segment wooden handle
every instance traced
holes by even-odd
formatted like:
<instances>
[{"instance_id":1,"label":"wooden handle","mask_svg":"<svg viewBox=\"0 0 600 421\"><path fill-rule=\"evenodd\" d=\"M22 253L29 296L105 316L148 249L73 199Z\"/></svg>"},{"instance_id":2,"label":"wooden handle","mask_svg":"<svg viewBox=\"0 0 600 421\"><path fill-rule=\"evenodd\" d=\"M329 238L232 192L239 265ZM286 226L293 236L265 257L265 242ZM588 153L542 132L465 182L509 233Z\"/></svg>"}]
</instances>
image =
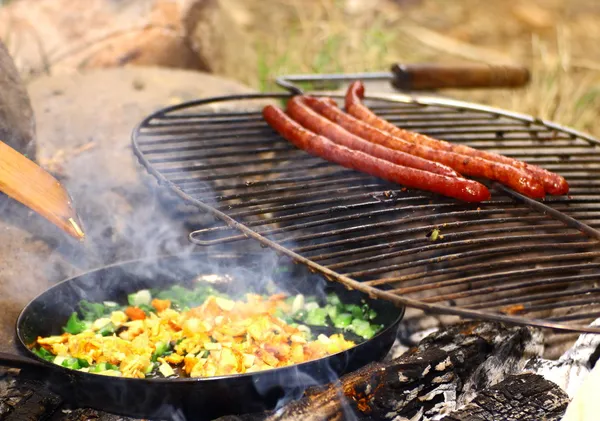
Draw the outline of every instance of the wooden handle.
<instances>
[{"instance_id":1,"label":"wooden handle","mask_svg":"<svg viewBox=\"0 0 600 421\"><path fill-rule=\"evenodd\" d=\"M502 66L479 64L449 65L431 64L394 64L391 69L394 75L393 84L397 89L406 90L429 90L449 88L510 88L526 86L530 79L529 71L525 68L513 66Z\"/></svg>"},{"instance_id":2,"label":"wooden handle","mask_svg":"<svg viewBox=\"0 0 600 421\"><path fill-rule=\"evenodd\" d=\"M76 239L83 240L85 235L81 227L81 223L72 205L71 199L67 191L53 176L4 142L0 141L0 191L28 207L51 222Z\"/></svg>"}]
</instances>

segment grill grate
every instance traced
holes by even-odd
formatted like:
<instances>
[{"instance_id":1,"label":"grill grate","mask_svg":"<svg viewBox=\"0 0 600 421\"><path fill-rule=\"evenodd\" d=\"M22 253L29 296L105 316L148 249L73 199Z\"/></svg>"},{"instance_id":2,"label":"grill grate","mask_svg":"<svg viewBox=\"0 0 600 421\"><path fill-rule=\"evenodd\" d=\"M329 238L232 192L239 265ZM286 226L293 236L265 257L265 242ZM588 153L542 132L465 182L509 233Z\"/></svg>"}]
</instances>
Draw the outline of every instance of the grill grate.
<instances>
[{"instance_id":1,"label":"grill grate","mask_svg":"<svg viewBox=\"0 0 600 421\"><path fill-rule=\"evenodd\" d=\"M537 164L566 177L571 187L570 197L549 197L543 202L535 202L497 184L484 182L492 190L492 200L481 204L468 204L385 182L332 164L294 148L263 122L260 111L266 102L277 102L289 96L282 94L254 94L205 99L168 108L146 118L133 132L134 150L148 170L182 197L219 218L215 224L190 233L191 242L210 245L252 238L338 281L381 298L430 311L561 329L599 333L600 329L589 326L589 322L600 316L600 285L597 281L600 265L600 211L600 156L597 139L539 119L463 102L423 96L387 95L370 96L367 103L376 113L405 128L450 141L505 154Z\"/></svg>"}]
</instances>

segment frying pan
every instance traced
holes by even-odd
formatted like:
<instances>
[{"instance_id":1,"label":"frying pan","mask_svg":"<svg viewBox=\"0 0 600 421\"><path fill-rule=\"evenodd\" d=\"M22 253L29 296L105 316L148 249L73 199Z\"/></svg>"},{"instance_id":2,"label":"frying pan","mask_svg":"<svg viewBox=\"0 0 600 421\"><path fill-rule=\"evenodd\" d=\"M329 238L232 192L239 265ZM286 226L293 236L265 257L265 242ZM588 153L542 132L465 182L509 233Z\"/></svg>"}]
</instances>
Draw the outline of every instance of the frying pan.
<instances>
[{"instance_id":1,"label":"frying pan","mask_svg":"<svg viewBox=\"0 0 600 421\"><path fill-rule=\"evenodd\" d=\"M275 256L266 259L264 254L221 254L194 253L185 255L136 260L104 267L61 282L32 300L22 311L16 323L18 354L0 354L0 364L27 369L24 373L45 381L49 388L64 398L68 404L79 407L89 407L127 416L157 419L198 420L212 419L223 415L248 413L271 409L290 400L297 399L307 387L328 382L341 375L384 357L393 344L404 310L386 301L371 299L359 292L346 290L343 285L327 281L319 275L310 272L303 266ZM195 282L210 282L216 288L229 294L244 292L271 293L276 291L266 289L267 279L272 279L272 286L283 287L287 292L321 296L325 293L335 292L344 303L358 303L363 299L379 314L374 322L384 325L383 329L374 337L348 350L323 358L301 364L256 373L205 378L151 379L117 378L75 371L51 363L39 358L26 347L38 337L62 333L61 328L81 300L126 302L126 295L144 288L167 288L174 283L189 287ZM217 275L200 280L199 275Z\"/></svg>"}]
</instances>

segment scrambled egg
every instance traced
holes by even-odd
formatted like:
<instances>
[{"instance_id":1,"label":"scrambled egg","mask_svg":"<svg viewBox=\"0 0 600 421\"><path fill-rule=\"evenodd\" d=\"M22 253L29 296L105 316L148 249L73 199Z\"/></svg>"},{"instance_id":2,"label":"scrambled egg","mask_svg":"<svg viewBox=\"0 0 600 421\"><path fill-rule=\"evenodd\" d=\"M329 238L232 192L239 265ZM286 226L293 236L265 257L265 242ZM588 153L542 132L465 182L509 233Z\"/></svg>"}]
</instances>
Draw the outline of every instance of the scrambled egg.
<instances>
[{"instance_id":1,"label":"scrambled egg","mask_svg":"<svg viewBox=\"0 0 600 421\"><path fill-rule=\"evenodd\" d=\"M245 301L235 301L211 295L201 306L182 312L172 309L169 300L151 300L155 312L146 312L136 307L129 307L124 311L114 311L106 318L96 320L90 328L76 335L65 333L59 336L38 337L37 344L59 357L84 359L91 366L102 363L107 363L119 368L102 374L134 378L144 378L157 369L165 378L178 373L192 377L203 377L247 373L281 367L313 360L342 351L354 346L353 342L345 340L342 335L336 334L329 336L319 335L316 340L307 340L305 332L288 324L276 316L277 310L287 310L284 295L274 295L266 298L253 294L248 294ZM97 331L111 321L117 328L116 333L109 336L103 336Z\"/></svg>"}]
</instances>

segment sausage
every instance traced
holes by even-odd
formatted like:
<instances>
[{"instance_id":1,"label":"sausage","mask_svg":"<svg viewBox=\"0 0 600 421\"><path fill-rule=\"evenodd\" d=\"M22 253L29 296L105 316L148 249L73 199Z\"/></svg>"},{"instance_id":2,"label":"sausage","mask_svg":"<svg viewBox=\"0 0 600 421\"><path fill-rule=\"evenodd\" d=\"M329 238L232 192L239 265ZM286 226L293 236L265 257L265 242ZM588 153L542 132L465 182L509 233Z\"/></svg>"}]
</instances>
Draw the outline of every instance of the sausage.
<instances>
[{"instance_id":1,"label":"sausage","mask_svg":"<svg viewBox=\"0 0 600 421\"><path fill-rule=\"evenodd\" d=\"M400 165L418 169L452 177L461 177L459 174L448 166L400 151L392 149L372 143L353 134L310 109L306 103L307 97L303 96L296 96L288 101L287 111L290 116L304 127L317 134L322 135L334 142L344 146L376 157ZM330 107L334 107L330 102Z\"/></svg>"},{"instance_id":2,"label":"sausage","mask_svg":"<svg viewBox=\"0 0 600 421\"><path fill-rule=\"evenodd\" d=\"M280 109L268 104L263 110L263 117L270 126L297 147L311 154L351 169L359 171L396 183L409 187L426 190L469 202L479 202L490 199L490 193L486 187L472 180L461 178L451 177L402 166L390 162L337 144L324 137L311 132L292 119Z\"/></svg>"},{"instance_id":3,"label":"sausage","mask_svg":"<svg viewBox=\"0 0 600 421\"><path fill-rule=\"evenodd\" d=\"M482 159L478 157L472 157L443 150L436 149L419 144L408 142L389 133L378 129L365 122L345 113L328 101L323 101L319 98L306 97L305 102L314 110L328 119L344 128L355 135L385 147L416 155L422 158L444 164L464 175L479 177L495 180L512 188L530 197L537 198L544 197L544 189L541 183L526 171L503 164Z\"/></svg>"},{"instance_id":4,"label":"sausage","mask_svg":"<svg viewBox=\"0 0 600 421\"><path fill-rule=\"evenodd\" d=\"M427 136L401 129L389 122L376 116L372 111L362 104L361 100L364 96L364 85L359 81L355 81L349 87L345 99L345 105L346 109L351 115L372 125L379 129L390 133L412 143L416 143L438 149L457 153L473 157L477 157L515 167L527 171L542 183L546 193L553 195L562 195L567 194L569 190L569 186L565 179L559 175L546 170L540 167L498 154L474 149L464 145L455 144L431 138Z\"/></svg>"}]
</instances>

